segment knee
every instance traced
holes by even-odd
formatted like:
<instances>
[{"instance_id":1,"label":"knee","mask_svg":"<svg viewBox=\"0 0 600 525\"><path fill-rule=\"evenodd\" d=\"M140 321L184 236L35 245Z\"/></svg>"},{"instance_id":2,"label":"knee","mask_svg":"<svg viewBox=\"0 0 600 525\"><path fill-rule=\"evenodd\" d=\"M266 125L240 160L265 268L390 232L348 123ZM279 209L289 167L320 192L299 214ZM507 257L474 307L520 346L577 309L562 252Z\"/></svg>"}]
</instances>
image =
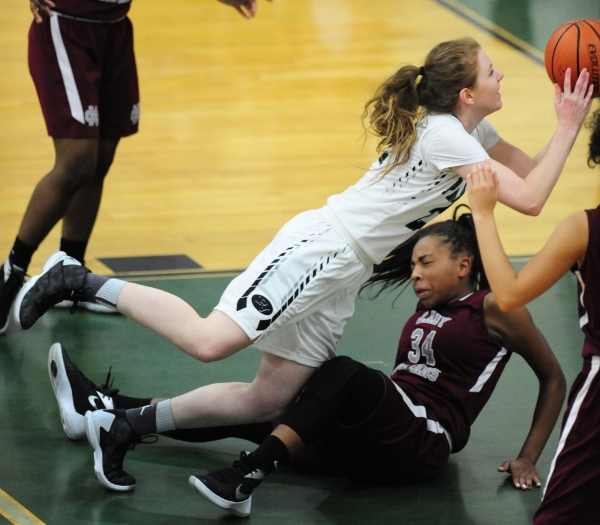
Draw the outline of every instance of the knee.
<instances>
[{"instance_id":1,"label":"knee","mask_svg":"<svg viewBox=\"0 0 600 525\"><path fill-rule=\"evenodd\" d=\"M244 405L253 415L254 420L259 421L273 421L283 416L283 415L292 403L293 400L284 399L276 392L257 392L250 388L243 401Z\"/></svg>"},{"instance_id":2,"label":"knee","mask_svg":"<svg viewBox=\"0 0 600 525\"><path fill-rule=\"evenodd\" d=\"M96 172L96 163L94 159L84 158L79 161L68 162L56 165L48 176L61 191L65 193L73 193L93 180Z\"/></svg>"}]
</instances>

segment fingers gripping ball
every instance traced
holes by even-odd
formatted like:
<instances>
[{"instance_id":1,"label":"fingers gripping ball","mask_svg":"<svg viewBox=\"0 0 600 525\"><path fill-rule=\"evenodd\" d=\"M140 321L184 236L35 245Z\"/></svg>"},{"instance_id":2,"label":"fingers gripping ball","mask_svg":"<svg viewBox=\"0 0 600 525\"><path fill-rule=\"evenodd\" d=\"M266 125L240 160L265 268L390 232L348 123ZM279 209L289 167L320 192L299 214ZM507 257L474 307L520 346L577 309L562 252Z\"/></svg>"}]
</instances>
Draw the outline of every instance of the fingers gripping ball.
<instances>
[{"instance_id":1,"label":"fingers gripping ball","mask_svg":"<svg viewBox=\"0 0 600 525\"><path fill-rule=\"evenodd\" d=\"M590 83L594 85L593 97L598 97L600 93L600 66L599 62L600 52L600 21L591 19L579 19L567 22L556 29L547 42L545 53L545 64L546 70L551 80L563 88L567 68L571 68L571 85L574 85L581 71L586 68L590 75Z\"/></svg>"}]
</instances>

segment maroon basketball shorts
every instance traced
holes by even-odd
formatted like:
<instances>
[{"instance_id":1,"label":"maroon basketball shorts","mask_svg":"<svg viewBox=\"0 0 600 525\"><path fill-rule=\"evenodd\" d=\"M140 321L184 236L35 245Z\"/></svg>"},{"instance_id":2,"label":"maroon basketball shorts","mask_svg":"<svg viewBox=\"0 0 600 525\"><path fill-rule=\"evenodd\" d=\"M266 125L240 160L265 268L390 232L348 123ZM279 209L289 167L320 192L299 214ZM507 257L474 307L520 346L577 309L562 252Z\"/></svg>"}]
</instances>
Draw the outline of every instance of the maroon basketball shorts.
<instances>
[{"instance_id":1,"label":"maroon basketball shorts","mask_svg":"<svg viewBox=\"0 0 600 525\"><path fill-rule=\"evenodd\" d=\"M137 132L140 113L138 82L133 46L133 28L128 17L113 23L86 22L55 15L51 17L45 16L42 24L32 23L29 33L29 45L28 54L29 68L38 94L49 135L55 138L119 138Z\"/></svg>"},{"instance_id":2,"label":"maroon basketball shorts","mask_svg":"<svg viewBox=\"0 0 600 525\"><path fill-rule=\"evenodd\" d=\"M308 449L294 459L294 464L301 469L314 473L355 477L373 476L377 479L387 479L398 482L419 482L432 480L448 462L451 449L448 436L441 427L419 403L411 401L405 393L400 391L388 376L384 376L386 383L386 393L381 405L372 417L359 427L347 429L339 429L321 442Z\"/></svg>"},{"instance_id":3,"label":"maroon basketball shorts","mask_svg":"<svg viewBox=\"0 0 600 525\"><path fill-rule=\"evenodd\" d=\"M534 517L534 525L596 525L600 523L600 356L584 357L584 366L570 390L568 406L564 416L560 439L555 456L552 462L541 506Z\"/></svg>"}]
</instances>

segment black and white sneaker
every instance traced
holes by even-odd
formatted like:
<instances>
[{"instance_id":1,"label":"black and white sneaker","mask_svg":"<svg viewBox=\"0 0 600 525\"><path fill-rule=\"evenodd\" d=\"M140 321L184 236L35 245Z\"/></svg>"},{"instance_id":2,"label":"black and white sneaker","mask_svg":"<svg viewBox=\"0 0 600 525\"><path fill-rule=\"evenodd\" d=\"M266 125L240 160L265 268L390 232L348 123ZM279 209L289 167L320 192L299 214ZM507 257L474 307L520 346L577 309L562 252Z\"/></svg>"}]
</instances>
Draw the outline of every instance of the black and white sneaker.
<instances>
[{"instance_id":1,"label":"black and white sneaker","mask_svg":"<svg viewBox=\"0 0 600 525\"><path fill-rule=\"evenodd\" d=\"M250 515L253 489L259 485L266 475L264 471L255 467L252 462L248 452L242 452L239 461L235 461L232 466L203 475L192 475L189 479L190 484L202 495L213 503L233 514L240 517L245 517Z\"/></svg>"},{"instance_id":2,"label":"black and white sneaker","mask_svg":"<svg viewBox=\"0 0 600 525\"><path fill-rule=\"evenodd\" d=\"M43 273L28 280L17 295L15 302L14 313L15 321L24 329L29 329L45 313L53 306L64 300L71 300L76 302L89 300L92 295L92 289L84 289L86 276L90 272L79 261L68 256L63 252L55 252L45 265L46 269Z\"/></svg>"},{"instance_id":3,"label":"black and white sneaker","mask_svg":"<svg viewBox=\"0 0 600 525\"><path fill-rule=\"evenodd\" d=\"M73 440L83 439L86 435L85 426L85 412L103 409L115 409L112 397L118 393L118 389L110 389L110 369L107 376L106 383L99 386L95 384L85 376L71 360L65 348L59 343L55 343L50 348L48 359L48 369L51 382L58 404L60 416L63 428L67 436Z\"/></svg>"},{"instance_id":4,"label":"black and white sneaker","mask_svg":"<svg viewBox=\"0 0 600 525\"><path fill-rule=\"evenodd\" d=\"M94 313L107 314L117 314L116 309L94 302L79 302L77 308L89 311ZM70 300L63 300L55 305L56 308L68 309L72 310L74 307L74 301ZM50 256L44 264L42 271L42 273L50 269L56 262L54 258L56 252L50 255Z\"/></svg>"},{"instance_id":5,"label":"black and white sneaker","mask_svg":"<svg viewBox=\"0 0 600 525\"><path fill-rule=\"evenodd\" d=\"M99 480L105 487L115 491L130 491L134 489L136 482L134 477L123 471L123 461L127 451L134 448L136 444L141 443L141 437L134 430L126 419L125 410L106 410L88 411L85 416L86 433L88 440L94 451L94 469Z\"/></svg>"},{"instance_id":6,"label":"black and white sneaker","mask_svg":"<svg viewBox=\"0 0 600 525\"><path fill-rule=\"evenodd\" d=\"M10 309L19 291L23 285L25 274L24 270L12 265L8 258L0 269L0 334L5 334L9 323L9 317Z\"/></svg>"}]
</instances>

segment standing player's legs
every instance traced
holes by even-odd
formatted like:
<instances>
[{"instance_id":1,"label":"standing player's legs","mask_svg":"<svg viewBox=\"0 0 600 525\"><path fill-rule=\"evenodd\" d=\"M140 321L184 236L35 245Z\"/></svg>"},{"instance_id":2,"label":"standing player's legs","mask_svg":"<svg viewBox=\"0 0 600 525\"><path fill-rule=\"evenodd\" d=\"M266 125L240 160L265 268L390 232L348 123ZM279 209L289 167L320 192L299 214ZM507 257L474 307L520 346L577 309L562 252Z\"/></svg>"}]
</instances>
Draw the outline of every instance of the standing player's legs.
<instances>
[{"instance_id":1,"label":"standing player's legs","mask_svg":"<svg viewBox=\"0 0 600 525\"><path fill-rule=\"evenodd\" d=\"M110 165L104 162L105 170L102 174L98 173L98 139L89 138L85 139L54 139L55 155L55 164L51 171L38 182L29 201L10 255L4 265L4 274L0 276L0 334L7 329L9 310L22 283L33 254L50 231L65 214L77 193L88 186L99 176L103 178ZM97 210L92 202L84 213L95 218ZM114 142L113 153L117 143Z\"/></svg>"},{"instance_id":2,"label":"standing player's legs","mask_svg":"<svg viewBox=\"0 0 600 525\"><path fill-rule=\"evenodd\" d=\"M600 503L597 496L600 491L600 412L597 407L600 400L600 356L585 357L583 370L576 379L569 395L569 402L565 414L557 451L552 463L542 502L534 518L534 525L570 525L575 524L590 525L600 523Z\"/></svg>"},{"instance_id":3,"label":"standing player's legs","mask_svg":"<svg viewBox=\"0 0 600 525\"><path fill-rule=\"evenodd\" d=\"M127 18L116 24L89 23L57 16L43 16L42 23L32 23L29 34L28 61L31 74L35 84L49 135L53 138L55 150L55 164L51 171L37 184L24 215L15 243L0 275L0 334L7 330L9 309L21 285L34 252L57 222L64 217L61 249L83 263L85 250L98 212L104 179L112 163L119 138L136 132L139 118L139 99L131 23Z\"/></svg>"},{"instance_id":4,"label":"standing player's legs","mask_svg":"<svg viewBox=\"0 0 600 525\"><path fill-rule=\"evenodd\" d=\"M56 158L54 168L39 181L34 190L24 215L18 234L19 239L35 250L55 225L67 212L75 196L81 191L85 194L89 193L87 186L92 185L98 187L95 181L97 177L98 139L54 139ZM97 203L92 202L86 214L95 218L99 197ZM109 164L101 175L101 179L107 173Z\"/></svg>"},{"instance_id":5,"label":"standing player's legs","mask_svg":"<svg viewBox=\"0 0 600 525\"><path fill-rule=\"evenodd\" d=\"M61 241L67 240L82 245L83 251L91 235L98 212L102 196L104 180L114 159L119 139L113 139L101 138L97 144L96 167L93 175L87 183L78 189L71 199L68 207L63 216L62 233ZM69 255L74 256L72 252L62 249ZM83 253L82 257L75 257L83 263Z\"/></svg>"}]
</instances>

